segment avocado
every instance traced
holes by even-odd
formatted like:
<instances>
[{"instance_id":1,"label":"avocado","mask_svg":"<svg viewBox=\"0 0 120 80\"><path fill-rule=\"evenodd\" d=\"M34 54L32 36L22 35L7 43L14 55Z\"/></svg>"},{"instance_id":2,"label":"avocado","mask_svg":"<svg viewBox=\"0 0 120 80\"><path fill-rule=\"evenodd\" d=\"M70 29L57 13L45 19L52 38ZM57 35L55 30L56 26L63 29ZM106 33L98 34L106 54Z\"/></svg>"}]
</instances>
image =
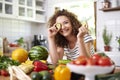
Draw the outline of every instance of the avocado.
<instances>
[{"instance_id":1,"label":"avocado","mask_svg":"<svg viewBox=\"0 0 120 80\"><path fill-rule=\"evenodd\" d=\"M46 70L42 71L40 71L39 74L42 75L42 79L40 80L52 80L52 76L50 72Z\"/></svg>"},{"instance_id":2,"label":"avocado","mask_svg":"<svg viewBox=\"0 0 120 80\"><path fill-rule=\"evenodd\" d=\"M37 72L32 72L30 75L31 79L34 80L42 80L42 75Z\"/></svg>"}]
</instances>

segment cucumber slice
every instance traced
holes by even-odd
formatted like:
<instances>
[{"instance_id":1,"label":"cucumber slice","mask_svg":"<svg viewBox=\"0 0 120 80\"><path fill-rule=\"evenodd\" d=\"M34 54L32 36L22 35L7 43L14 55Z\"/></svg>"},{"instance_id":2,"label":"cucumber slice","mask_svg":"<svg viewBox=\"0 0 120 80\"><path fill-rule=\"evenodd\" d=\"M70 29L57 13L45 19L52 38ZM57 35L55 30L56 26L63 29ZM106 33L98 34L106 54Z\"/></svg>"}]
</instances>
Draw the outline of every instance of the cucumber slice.
<instances>
[{"instance_id":1,"label":"cucumber slice","mask_svg":"<svg viewBox=\"0 0 120 80\"><path fill-rule=\"evenodd\" d=\"M57 22L56 27L59 31L61 27L61 25L62 24L58 23Z\"/></svg>"}]
</instances>

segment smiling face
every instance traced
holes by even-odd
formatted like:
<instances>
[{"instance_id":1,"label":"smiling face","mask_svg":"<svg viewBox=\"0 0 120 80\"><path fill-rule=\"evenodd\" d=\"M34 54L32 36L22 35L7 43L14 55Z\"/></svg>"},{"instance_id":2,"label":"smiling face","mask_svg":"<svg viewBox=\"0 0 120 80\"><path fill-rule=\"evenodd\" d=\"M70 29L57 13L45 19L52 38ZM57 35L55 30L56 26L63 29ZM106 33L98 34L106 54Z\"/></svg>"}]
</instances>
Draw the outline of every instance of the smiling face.
<instances>
[{"instance_id":1,"label":"smiling face","mask_svg":"<svg viewBox=\"0 0 120 80\"><path fill-rule=\"evenodd\" d=\"M59 16L58 18L57 16L56 23L60 23L62 26L59 32L59 33L65 37L67 37L71 35L72 33L72 26L70 20L65 16Z\"/></svg>"}]
</instances>

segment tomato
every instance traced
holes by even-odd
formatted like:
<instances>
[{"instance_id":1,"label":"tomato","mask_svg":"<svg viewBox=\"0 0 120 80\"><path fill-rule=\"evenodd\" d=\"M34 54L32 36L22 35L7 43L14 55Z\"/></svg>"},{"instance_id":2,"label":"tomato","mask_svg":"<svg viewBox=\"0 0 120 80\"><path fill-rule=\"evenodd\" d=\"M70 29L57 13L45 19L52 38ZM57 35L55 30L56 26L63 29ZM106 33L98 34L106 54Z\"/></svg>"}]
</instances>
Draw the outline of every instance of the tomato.
<instances>
[{"instance_id":1,"label":"tomato","mask_svg":"<svg viewBox=\"0 0 120 80\"><path fill-rule=\"evenodd\" d=\"M112 64L112 62L110 58L108 57L104 56L100 58L98 62L98 65L103 66L111 66Z\"/></svg>"},{"instance_id":2,"label":"tomato","mask_svg":"<svg viewBox=\"0 0 120 80\"><path fill-rule=\"evenodd\" d=\"M9 76L9 72L7 70L3 69L1 70L0 71L1 75L4 76Z\"/></svg>"},{"instance_id":3,"label":"tomato","mask_svg":"<svg viewBox=\"0 0 120 80\"><path fill-rule=\"evenodd\" d=\"M93 54L92 58L95 62L96 65L98 65L98 62L99 60L102 56L99 54Z\"/></svg>"},{"instance_id":4,"label":"tomato","mask_svg":"<svg viewBox=\"0 0 120 80\"><path fill-rule=\"evenodd\" d=\"M90 58L88 58L87 61L87 65L96 65L96 61L94 59Z\"/></svg>"},{"instance_id":5,"label":"tomato","mask_svg":"<svg viewBox=\"0 0 120 80\"><path fill-rule=\"evenodd\" d=\"M87 61L86 59L88 59L84 56L81 56L79 57L73 61L74 64L79 65L86 65Z\"/></svg>"},{"instance_id":6,"label":"tomato","mask_svg":"<svg viewBox=\"0 0 120 80\"><path fill-rule=\"evenodd\" d=\"M9 46L12 47L19 47L19 45L18 44L10 43Z\"/></svg>"}]
</instances>

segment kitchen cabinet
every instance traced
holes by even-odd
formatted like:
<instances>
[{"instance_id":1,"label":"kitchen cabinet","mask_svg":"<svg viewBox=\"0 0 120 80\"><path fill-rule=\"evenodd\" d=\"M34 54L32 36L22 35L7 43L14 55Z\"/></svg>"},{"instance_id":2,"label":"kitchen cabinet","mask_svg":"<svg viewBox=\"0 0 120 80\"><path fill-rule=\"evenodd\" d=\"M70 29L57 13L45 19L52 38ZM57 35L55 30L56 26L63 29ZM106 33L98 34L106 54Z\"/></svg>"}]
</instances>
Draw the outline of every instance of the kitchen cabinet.
<instances>
[{"instance_id":1,"label":"kitchen cabinet","mask_svg":"<svg viewBox=\"0 0 120 80\"><path fill-rule=\"evenodd\" d=\"M14 0L0 0L0 16L4 17L2 16L7 17L13 17L14 13L13 12L14 5L12 4L14 4L13 1Z\"/></svg>"},{"instance_id":2,"label":"kitchen cabinet","mask_svg":"<svg viewBox=\"0 0 120 80\"><path fill-rule=\"evenodd\" d=\"M24 20L29 21L41 23L44 23L45 21L45 16L44 3L45 5L44 0L0 0L0 17L9 18Z\"/></svg>"},{"instance_id":3,"label":"kitchen cabinet","mask_svg":"<svg viewBox=\"0 0 120 80\"><path fill-rule=\"evenodd\" d=\"M44 0L36 0L36 1L35 5L36 3L35 7L35 19L38 21L45 21L45 15L44 4Z\"/></svg>"}]
</instances>

